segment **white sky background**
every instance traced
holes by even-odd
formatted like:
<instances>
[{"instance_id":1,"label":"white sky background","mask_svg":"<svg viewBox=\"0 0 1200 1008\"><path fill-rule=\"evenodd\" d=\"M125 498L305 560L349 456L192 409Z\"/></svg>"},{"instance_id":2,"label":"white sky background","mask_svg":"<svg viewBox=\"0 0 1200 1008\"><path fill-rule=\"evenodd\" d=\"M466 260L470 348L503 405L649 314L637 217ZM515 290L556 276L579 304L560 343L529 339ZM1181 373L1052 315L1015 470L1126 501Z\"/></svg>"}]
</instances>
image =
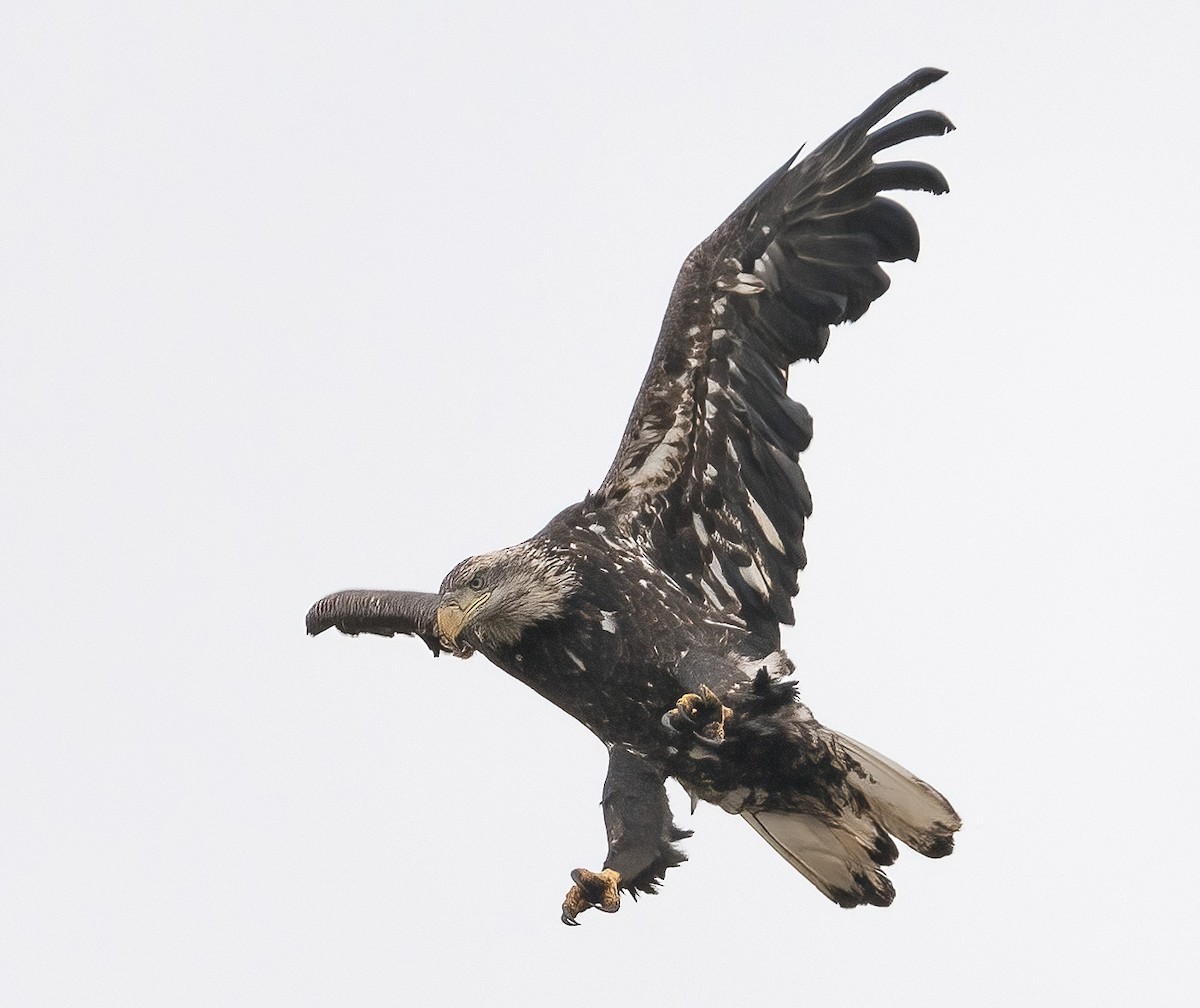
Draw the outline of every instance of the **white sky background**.
<instances>
[{"instance_id":1,"label":"white sky background","mask_svg":"<svg viewBox=\"0 0 1200 1008\"><path fill-rule=\"evenodd\" d=\"M70 5L10 4L0 42L0 323L4 338L0 754L0 1001L14 1005L386 1005L417 1001L607 1005L764 1003L951 1005L1175 1003L1192 985L1196 916L1196 319L1196 12L1185 5L878 3L511 5ZM905 108L940 107L960 130L903 148L942 167L953 193L906 198L924 232L921 263L893 268L894 287L857 326L837 330L822 364L794 368L791 389L816 414L817 438L804 463L816 498L797 627L785 636L816 715L909 765L950 796L966 821L956 855L939 863L902 853L893 908L840 911L800 878L738 819L676 800L679 821L698 831L662 894L567 930L557 919L570 868L601 863L603 750L583 728L482 661L432 660L418 641L303 636L303 612L316 597L345 586L433 588L457 559L524 538L602 478L640 380L682 256L802 141L813 145L917 66L952 72Z\"/></svg>"}]
</instances>

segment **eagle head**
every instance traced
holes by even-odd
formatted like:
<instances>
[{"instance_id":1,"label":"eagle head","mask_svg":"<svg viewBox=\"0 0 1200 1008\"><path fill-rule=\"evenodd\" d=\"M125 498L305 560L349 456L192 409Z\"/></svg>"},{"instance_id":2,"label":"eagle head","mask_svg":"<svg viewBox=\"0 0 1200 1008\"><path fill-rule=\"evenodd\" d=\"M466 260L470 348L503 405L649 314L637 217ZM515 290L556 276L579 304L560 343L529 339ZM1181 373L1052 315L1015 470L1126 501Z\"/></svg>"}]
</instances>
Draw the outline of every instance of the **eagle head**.
<instances>
[{"instance_id":1,"label":"eagle head","mask_svg":"<svg viewBox=\"0 0 1200 1008\"><path fill-rule=\"evenodd\" d=\"M442 582L437 613L437 627L442 645L459 657L468 657L477 648L486 651L515 644L528 629L540 623L562 616L566 610L566 600L579 585L579 576L568 556L544 542L532 540L505 549L463 560L452 569Z\"/></svg>"}]
</instances>

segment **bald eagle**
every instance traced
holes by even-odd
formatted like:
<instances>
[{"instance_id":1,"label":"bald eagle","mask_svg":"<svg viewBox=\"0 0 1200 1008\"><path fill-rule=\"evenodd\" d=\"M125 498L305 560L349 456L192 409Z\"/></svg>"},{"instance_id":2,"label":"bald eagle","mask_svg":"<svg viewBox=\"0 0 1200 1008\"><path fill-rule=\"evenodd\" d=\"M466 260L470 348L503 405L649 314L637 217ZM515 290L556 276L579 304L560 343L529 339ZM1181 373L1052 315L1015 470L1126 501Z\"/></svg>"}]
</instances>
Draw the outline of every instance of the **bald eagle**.
<instances>
[{"instance_id":1,"label":"bald eagle","mask_svg":"<svg viewBox=\"0 0 1200 1008\"><path fill-rule=\"evenodd\" d=\"M929 67L902 80L807 156L789 158L686 258L674 287L649 367L611 467L598 487L522 543L458 562L435 593L351 589L323 597L307 614L307 630L416 635L432 650L465 658L477 651L589 728L608 748L609 767L601 798L609 848L601 870L575 869L561 919L571 925L589 906L616 912L622 893L655 893L667 870L685 860L663 783L674 777L690 796L741 816L820 892L843 907L891 904L895 889L881 870L897 858L895 838L930 858L950 854L961 819L942 795L892 760L818 722L797 695L793 664L780 646L780 624L792 624L798 571L805 566L803 531L812 500L797 459L812 437L810 414L786 394L789 364L821 357L831 326L859 318L890 284L879 263L917 258L919 235L909 211L879 193L896 190L948 191L941 172L919 161L875 161L873 156L911 138L942 135L954 128L944 114L926 109L878 126L902 101L943 76Z\"/></svg>"}]
</instances>

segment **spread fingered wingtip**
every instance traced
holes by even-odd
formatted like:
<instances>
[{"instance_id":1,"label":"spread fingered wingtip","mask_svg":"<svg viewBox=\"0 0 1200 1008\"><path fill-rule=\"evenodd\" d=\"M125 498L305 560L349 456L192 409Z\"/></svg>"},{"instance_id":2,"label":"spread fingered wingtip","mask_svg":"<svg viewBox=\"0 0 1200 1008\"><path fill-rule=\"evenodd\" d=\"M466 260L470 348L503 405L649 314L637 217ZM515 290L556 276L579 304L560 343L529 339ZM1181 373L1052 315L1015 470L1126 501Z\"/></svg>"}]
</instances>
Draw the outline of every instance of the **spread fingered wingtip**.
<instances>
[{"instance_id":1,"label":"spread fingered wingtip","mask_svg":"<svg viewBox=\"0 0 1200 1008\"><path fill-rule=\"evenodd\" d=\"M947 72L930 66L916 71L887 90L878 98L858 117L857 122L875 124L891 112L907 98L945 76Z\"/></svg>"},{"instance_id":2,"label":"spread fingered wingtip","mask_svg":"<svg viewBox=\"0 0 1200 1008\"><path fill-rule=\"evenodd\" d=\"M915 83L917 89L922 88L939 80L948 74L948 70L930 66L926 66L917 70L910 74L907 80Z\"/></svg>"}]
</instances>

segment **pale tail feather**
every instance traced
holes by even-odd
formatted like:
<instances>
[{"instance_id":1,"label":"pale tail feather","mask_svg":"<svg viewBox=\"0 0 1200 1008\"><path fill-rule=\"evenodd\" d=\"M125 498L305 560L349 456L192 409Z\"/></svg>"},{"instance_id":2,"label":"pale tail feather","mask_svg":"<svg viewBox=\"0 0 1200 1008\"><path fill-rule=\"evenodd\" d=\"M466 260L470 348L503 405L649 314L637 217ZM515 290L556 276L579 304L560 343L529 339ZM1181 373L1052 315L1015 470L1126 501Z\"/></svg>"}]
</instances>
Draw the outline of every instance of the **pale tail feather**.
<instances>
[{"instance_id":1,"label":"pale tail feather","mask_svg":"<svg viewBox=\"0 0 1200 1008\"><path fill-rule=\"evenodd\" d=\"M850 830L809 814L765 811L748 812L741 814L774 849L830 899L844 907L868 904L887 907L895 897L893 886L878 868L877 856ZM890 856L896 855L893 845Z\"/></svg>"},{"instance_id":2,"label":"pale tail feather","mask_svg":"<svg viewBox=\"0 0 1200 1008\"><path fill-rule=\"evenodd\" d=\"M859 742L821 727L831 742L861 768L861 775L851 769L845 783L858 792L865 804L857 813L843 806L834 816L778 811L742 812L743 817L786 860L829 898L845 908L866 904L885 906L891 904L895 889L879 868L894 862L898 852L888 833L928 857L943 857L953 850L953 834L962 824L956 812L941 794L898 764Z\"/></svg>"},{"instance_id":3,"label":"pale tail feather","mask_svg":"<svg viewBox=\"0 0 1200 1008\"><path fill-rule=\"evenodd\" d=\"M867 800L871 813L888 832L918 852L929 857L943 857L953 851L954 833L961 827L961 820L950 804L940 793L898 764L870 748L839 733L830 731L835 742L858 762L867 777L862 779L849 778Z\"/></svg>"}]
</instances>

